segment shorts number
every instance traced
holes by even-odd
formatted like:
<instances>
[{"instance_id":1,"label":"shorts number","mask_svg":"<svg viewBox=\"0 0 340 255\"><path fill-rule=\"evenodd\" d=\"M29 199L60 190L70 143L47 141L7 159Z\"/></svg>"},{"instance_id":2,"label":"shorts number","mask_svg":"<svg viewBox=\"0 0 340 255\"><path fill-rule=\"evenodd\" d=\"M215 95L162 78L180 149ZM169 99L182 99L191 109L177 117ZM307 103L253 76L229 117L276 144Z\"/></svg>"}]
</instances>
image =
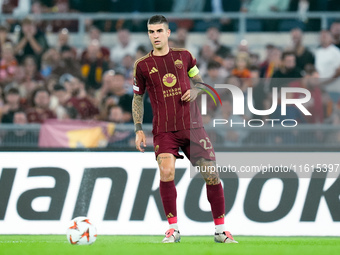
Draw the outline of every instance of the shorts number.
<instances>
[{"instance_id":1,"label":"shorts number","mask_svg":"<svg viewBox=\"0 0 340 255\"><path fill-rule=\"evenodd\" d=\"M204 139L202 139L198 142L203 143L203 146L205 150L212 149L212 145L209 138L207 137ZM207 147L207 144L211 146Z\"/></svg>"}]
</instances>

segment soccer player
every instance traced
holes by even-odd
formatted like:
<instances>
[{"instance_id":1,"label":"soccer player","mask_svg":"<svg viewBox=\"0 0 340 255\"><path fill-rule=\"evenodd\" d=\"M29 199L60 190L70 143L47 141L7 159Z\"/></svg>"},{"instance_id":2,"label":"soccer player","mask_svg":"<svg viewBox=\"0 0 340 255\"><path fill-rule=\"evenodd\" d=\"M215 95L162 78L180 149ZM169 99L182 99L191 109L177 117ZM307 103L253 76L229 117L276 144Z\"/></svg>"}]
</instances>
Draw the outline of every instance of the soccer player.
<instances>
[{"instance_id":1,"label":"soccer player","mask_svg":"<svg viewBox=\"0 0 340 255\"><path fill-rule=\"evenodd\" d=\"M160 192L164 210L170 226L162 243L180 242L180 236L177 221L176 199L177 195L174 181L175 169L175 162L177 158L184 158L178 152L180 147L193 166L198 166L202 169L206 169L210 166L215 166L215 152L203 127L200 113L195 100L201 91L197 86L203 86L198 82L203 82L196 64L196 60L189 51L184 49L170 48L168 44L170 33L167 19L159 14L150 18L147 25L149 38L154 49L145 56L136 61L134 69L134 95L132 107L136 136L136 148L143 153L146 146L146 139L142 128L143 112L143 94L148 91L152 106L153 116L153 135L154 149L160 172ZM237 243L229 232L224 230L225 203L223 189L217 172L202 173L206 183L207 197L210 203L215 226L215 242ZM190 78L196 86L191 89Z\"/></svg>"}]
</instances>

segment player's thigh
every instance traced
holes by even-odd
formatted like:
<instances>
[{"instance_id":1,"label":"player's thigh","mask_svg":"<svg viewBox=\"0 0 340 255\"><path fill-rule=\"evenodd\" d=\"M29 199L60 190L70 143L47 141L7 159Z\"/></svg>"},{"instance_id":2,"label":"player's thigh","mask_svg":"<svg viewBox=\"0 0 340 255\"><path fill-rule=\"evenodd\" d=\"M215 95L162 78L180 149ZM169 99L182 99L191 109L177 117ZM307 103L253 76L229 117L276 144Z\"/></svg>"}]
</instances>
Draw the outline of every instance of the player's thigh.
<instances>
[{"instance_id":1,"label":"player's thigh","mask_svg":"<svg viewBox=\"0 0 340 255\"><path fill-rule=\"evenodd\" d=\"M193 166L195 166L197 161L202 158L203 158L209 161L215 161L215 152L212 144L204 128L196 128L198 129L193 129L189 130L185 133L187 138L189 142L182 146L181 147L183 151L188 158L191 162Z\"/></svg>"},{"instance_id":2,"label":"player's thigh","mask_svg":"<svg viewBox=\"0 0 340 255\"><path fill-rule=\"evenodd\" d=\"M155 135L153 139L155 155L157 161L158 156L161 154L170 154L174 155L175 158L183 158L183 156L179 154L180 141L178 139L174 133L170 132L163 132L165 133L160 133Z\"/></svg>"}]
</instances>

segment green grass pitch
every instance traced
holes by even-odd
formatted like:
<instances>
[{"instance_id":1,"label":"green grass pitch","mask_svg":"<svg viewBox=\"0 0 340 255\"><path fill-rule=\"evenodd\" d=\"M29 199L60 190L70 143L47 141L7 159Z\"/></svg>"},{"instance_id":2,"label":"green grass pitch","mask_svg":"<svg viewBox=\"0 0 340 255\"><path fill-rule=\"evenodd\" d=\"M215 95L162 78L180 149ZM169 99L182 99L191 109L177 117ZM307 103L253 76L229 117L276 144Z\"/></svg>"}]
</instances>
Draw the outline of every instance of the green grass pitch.
<instances>
[{"instance_id":1,"label":"green grass pitch","mask_svg":"<svg viewBox=\"0 0 340 255\"><path fill-rule=\"evenodd\" d=\"M87 246L74 246L67 243L66 236L56 235L0 235L0 255L19 255L24 254L33 255L52 255L56 254L61 255L74 255L79 254L84 255L93 254L97 255L104 254L113 254L154 255L166 254L170 255L191 254L197 255L202 254L243 254L252 254L256 255L273 254L290 254L307 255L340 254L340 238L334 237L259 237L235 236L235 239L239 241L239 244L226 244L214 243L212 236L182 236L181 243L171 244L162 244L160 242L164 236L98 236L97 240L93 245Z\"/></svg>"}]
</instances>

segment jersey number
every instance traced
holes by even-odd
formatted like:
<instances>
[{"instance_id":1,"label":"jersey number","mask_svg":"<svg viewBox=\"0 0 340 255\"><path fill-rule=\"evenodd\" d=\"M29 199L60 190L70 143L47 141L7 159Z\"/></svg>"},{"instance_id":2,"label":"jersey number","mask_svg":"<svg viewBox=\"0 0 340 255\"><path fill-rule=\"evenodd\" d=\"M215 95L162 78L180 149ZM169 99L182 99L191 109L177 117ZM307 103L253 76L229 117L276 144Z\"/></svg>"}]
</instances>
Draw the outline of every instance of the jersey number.
<instances>
[{"instance_id":1,"label":"jersey number","mask_svg":"<svg viewBox=\"0 0 340 255\"><path fill-rule=\"evenodd\" d=\"M205 150L212 149L212 145L209 138L207 137L204 139L202 139L198 142L203 143L203 146ZM209 147L206 146L208 145Z\"/></svg>"}]
</instances>

